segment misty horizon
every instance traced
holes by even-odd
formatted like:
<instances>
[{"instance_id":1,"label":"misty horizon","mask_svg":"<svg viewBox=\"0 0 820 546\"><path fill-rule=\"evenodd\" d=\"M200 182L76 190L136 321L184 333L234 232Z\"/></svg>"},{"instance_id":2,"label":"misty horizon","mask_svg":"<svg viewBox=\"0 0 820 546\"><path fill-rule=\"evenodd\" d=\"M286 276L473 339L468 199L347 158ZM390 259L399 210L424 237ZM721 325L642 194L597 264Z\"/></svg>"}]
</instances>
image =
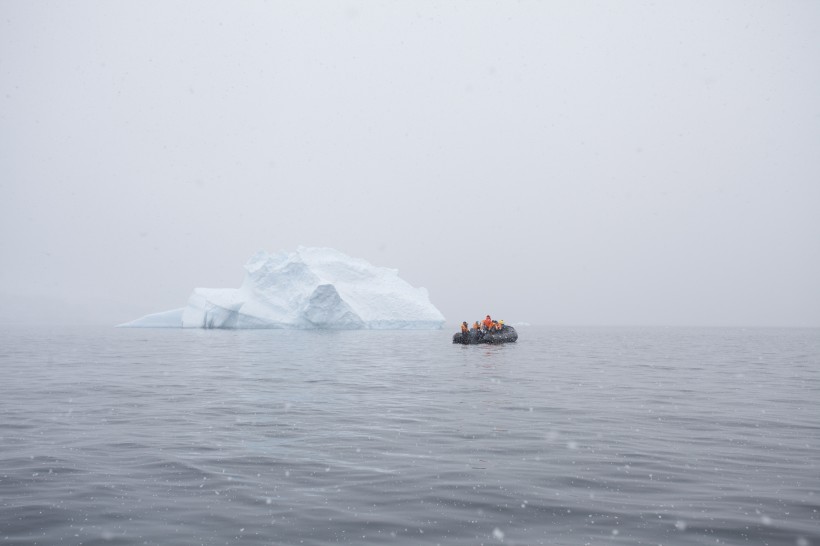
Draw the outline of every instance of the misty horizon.
<instances>
[{"instance_id":1,"label":"misty horizon","mask_svg":"<svg viewBox=\"0 0 820 546\"><path fill-rule=\"evenodd\" d=\"M424 287L449 326L491 314L509 322L538 325L820 327L820 70L820 3L757 3L448 3L278 2L163 4L85 2L78 4L10 2L0 6L0 324L121 324L143 315L184 306L194 287L239 288L245 262L258 251L293 251L298 245L327 247L393 270L414 287Z\"/></svg>"}]
</instances>

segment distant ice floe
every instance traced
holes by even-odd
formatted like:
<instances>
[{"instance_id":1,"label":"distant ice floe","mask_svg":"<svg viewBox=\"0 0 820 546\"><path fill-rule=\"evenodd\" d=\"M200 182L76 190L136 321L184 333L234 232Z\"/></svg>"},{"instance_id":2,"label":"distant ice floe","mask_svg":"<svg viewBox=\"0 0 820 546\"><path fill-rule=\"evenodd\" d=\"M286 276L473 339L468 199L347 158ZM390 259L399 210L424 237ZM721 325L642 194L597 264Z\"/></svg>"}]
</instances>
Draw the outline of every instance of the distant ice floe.
<instances>
[{"instance_id":1,"label":"distant ice floe","mask_svg":"<svg viewBox=\"0 0 820 546\"><path fill-rule=\"evenodd\" d=\"M186 307L148 315L119 326L154 328L213 328L236 329L274 328L315 329L440 329L446 319L430 301L426 289L413 287L399 277L397 270L374 266L364 260L353 258L331 248L300 247L294 252L282 252L271 255L260 251L245 264L246 278L239 289L195 288Z\"/></svg>"}]
</instances>

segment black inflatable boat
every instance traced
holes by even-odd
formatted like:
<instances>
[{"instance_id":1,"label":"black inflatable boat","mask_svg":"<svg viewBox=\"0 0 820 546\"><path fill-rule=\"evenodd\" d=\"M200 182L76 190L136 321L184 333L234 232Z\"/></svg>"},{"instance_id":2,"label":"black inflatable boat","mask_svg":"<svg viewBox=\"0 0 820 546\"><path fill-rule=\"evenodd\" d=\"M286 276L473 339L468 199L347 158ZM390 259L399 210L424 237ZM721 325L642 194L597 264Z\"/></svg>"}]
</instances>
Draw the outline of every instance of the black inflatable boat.
<instances>
[{"instance_id":1,"label":"black inflatable boat","mask_svg":"<svg viewBox=\"0 0 820 546\"><path fill-rule=\"evenodd\" d=\"M461 332L454 333L452 343L457 344L479 344L483 343L498 344L502 343L515 342L518 338L517 332L512 326L504 325L501 331L495 332L487 332L471 330L465 334Z\"/></svg>"}]
</instances>

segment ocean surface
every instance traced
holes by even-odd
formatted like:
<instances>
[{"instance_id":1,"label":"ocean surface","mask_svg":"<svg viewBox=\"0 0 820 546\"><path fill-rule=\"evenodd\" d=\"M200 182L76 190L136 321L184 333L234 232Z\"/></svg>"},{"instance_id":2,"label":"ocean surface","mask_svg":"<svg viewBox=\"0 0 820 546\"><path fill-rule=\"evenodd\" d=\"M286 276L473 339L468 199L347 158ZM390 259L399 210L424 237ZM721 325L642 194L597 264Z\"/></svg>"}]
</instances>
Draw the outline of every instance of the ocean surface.
<instances>
[{"instance_id":1,"label":"ocean surface","mask_svg":"<svg viewBox=\"0 0 820 546\"><path fill-rule=\"evenodd\" d=\"M5 327L0 334L0 544L315 545L335 544L468 545L697 544L820 545L820 329L571 328L520 327L518 343L499 346L451 345L451 331L230 331Z\"/></svg>"}]
</instances>

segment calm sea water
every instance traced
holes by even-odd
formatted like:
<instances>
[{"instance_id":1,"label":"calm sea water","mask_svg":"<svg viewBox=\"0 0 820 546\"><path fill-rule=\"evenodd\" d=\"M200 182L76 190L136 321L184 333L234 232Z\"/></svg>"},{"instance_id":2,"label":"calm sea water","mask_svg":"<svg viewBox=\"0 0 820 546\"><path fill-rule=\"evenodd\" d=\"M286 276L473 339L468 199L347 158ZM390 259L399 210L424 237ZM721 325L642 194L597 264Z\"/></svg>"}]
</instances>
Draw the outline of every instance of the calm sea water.
<instances>
[{"instance_id":1,"label":"calm sea water","mask_svg":"<svg viewBox=\"0 0 820 546\"><path fill-rule=\"evenodd\" d=\"M820 331L792 329L581 329L520 327L519 343L501 346L452 346L449 332L329 332L96 329L6 329L0 339L0 544L448 544L755 544L820 545Z\"/></svg>"}]
</instances>

